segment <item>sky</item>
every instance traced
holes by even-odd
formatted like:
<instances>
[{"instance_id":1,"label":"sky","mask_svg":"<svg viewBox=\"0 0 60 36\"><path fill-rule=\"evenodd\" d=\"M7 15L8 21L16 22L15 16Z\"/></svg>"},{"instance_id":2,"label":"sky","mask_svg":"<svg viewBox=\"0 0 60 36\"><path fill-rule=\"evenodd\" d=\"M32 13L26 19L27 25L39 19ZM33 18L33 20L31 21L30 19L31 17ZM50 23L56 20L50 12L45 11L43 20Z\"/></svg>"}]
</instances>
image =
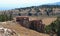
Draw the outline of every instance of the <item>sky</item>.
<instances>
[{"instance_id":1,"label":"sky","mask_svg":"<svg viewBox=\"0 0 60 36\"><path fill-rule=\"evenodd\" d=\"M45 4L51 3L60 2L60 0L0 0L0 10L10 9L19 8L25 7L36 6L40 5Z\"/></svg>"}]
</instances>

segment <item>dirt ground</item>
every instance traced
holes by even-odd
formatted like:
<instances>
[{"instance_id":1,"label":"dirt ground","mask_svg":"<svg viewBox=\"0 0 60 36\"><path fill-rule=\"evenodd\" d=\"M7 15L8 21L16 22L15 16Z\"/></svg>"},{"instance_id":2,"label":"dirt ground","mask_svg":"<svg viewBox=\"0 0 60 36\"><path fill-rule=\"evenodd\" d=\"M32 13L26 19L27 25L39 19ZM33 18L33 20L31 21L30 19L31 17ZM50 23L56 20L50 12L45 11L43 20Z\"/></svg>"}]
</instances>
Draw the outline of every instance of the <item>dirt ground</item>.
<instances>
[{"instance_id":1,"label":"dirt ground","mask_svg":"<svg viewBox=\"0 0 60 36\"><path fill-rule=\"evenodd\" d=\"M10 21L8 21L8 22L0 24L0 26L2 26L6 28L8 28L12 30L14 30L21 36L50 36L47 34L39 33L35 31L28 29L23 27L18 24L17 25L14 21L14 23Z\"/></svg>"},{"instance_id":2,"label":"dirt ground","mask_svg":"<svg viewBox=\"0 0 60 36\"><path fill-rule=\"evenodd\" d=\"M29 20L42 20L43 22L43 24L48 25L57 19L57 17L29 17Z\"/></svg>"},{"instance_id":3,"label":"dirt ground","mask_svg":"<svg viewBox=\"0 0 60 36\"><path fill-rule=\"evenodd\" d=\"M0 23L0 27L3 26L3 27L11 29L16 31L16 33L17 33L21 36L50 36L48 34L40 33L30 29L28 29L24 27L23 27L17 23L12 21L8 21L6 22ZM29 20L35 20L39 19L37 20L41 19L42 19L42 20L45 25L49 25L49 24L57 19L58 18L52 17L48 17L50 18L45 17L47 18L34 17L29 17Z\"/></svg>"}]
</instances>

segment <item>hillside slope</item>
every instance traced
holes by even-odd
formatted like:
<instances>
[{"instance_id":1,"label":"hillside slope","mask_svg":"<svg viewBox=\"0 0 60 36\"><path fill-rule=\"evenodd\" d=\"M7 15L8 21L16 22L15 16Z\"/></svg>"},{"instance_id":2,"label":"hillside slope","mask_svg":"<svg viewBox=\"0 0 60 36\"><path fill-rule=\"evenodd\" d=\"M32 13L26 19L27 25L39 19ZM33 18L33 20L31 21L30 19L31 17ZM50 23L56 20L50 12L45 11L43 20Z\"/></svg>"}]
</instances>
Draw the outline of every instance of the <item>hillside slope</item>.
<instances>
[{"instance_id":1,"label":"hillside slope","mask_svg":"<svg viewBox=\"0 0 60 36\"><path fill-rule=\"evenodd\" d=\"M18 33L21 35L19 36L50 36L47 34L39 33L35 31L25 28L14 22L10 21L6 22L2 22L0 25L1 26L6 27L4 28L8 28L14 30Z\"/></svg>"},{"instance_id":2,"label":"hillside slope","mask_svg":"<svg viewBox=\"0 0 60 36\"><path fill-rule=\"evenodd\" d=\"M51 23L57 19L57 17L40 17L32 16L34 17L29 17L30 22L32 20L40 20L40 19L44 22L42 23L46 25L50 25L50 23Z\"/></svg>"}]
</instances>

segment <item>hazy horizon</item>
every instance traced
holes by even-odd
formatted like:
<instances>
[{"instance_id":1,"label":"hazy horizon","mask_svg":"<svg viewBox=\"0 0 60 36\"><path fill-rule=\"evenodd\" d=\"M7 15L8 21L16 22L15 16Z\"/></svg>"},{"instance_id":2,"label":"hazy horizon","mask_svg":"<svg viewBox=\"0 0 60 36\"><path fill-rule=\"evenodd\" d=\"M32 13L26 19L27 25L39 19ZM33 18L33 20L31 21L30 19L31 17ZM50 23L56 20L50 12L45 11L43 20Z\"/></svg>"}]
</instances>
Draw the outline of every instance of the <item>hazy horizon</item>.
<instances>
[{"instance_id":1,"label":"hazy horizon","mask_svg":"<svg viewBox=\"0 0 60 36\"><path fill-rule=\"evenodd\" d=\"M17 8L28 7L32 6L36 6L46 4L51 3L60 2L60 0L0 0L0 10L7 10Z\"/></svg>"}]
</instances>

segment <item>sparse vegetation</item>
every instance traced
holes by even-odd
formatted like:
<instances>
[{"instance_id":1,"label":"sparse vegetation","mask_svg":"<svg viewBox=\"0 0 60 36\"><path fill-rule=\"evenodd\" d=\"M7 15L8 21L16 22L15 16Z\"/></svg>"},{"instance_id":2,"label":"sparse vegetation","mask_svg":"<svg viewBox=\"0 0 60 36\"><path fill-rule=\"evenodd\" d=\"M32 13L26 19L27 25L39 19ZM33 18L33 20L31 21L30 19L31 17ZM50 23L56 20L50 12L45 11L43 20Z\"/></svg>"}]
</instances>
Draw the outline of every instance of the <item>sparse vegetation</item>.
<instances>
[{"instance_id":1,"label":"sparse vegetation","mask_svg":"<svg viewBox=\"0 0 60 36\"><path fill-rule=\"evenodd\" d=\"M27 7L27 8L18 8L17 10L19 10L19 11L16 11L20 17L21 16L21 13L18 12L23 12L24 14L25 10L26 10L26 13L29 13L26 15L31 16L34 15L37 16L41 18L41 16L43 16L42 19L46 17L50 17L50 12L51 14L54 14L54 13L52 13L53 11L52 9L54 8L55 9L55 8L60 8L60 6L57 5L52 5L50 6L50 5L42 5L42 6L38 6L38 7L35 6L35 7L33 6L33 7ZM49 23L49 22L52 24L48 25L45 28L46 33L49 33L49 34L52 33L53 36L53 32L57 34L57 36L60 36L60 29L59 29L60 28L60 17L57 18L58 19L53 22L52 23L50 22L51 20L48 19L48 20L47 19L44 21L45 23L44 24ZM5 14L5 11L4 14L2 14L0 15L0 22L4 22L4 21L11 21L13 17L12 15L13 15L17 13L14 13L15 12L15 10L14 11L11 10L11 11L8 11L10 13L7 15ZM33 13L30 13L32 11L32 9L34 9L36 13L33 12ZM41 16L37 14L40 12ZM46 13L48 16L44 16ZM30 10L28 10L29 8ZM35 17L33 18L34 19ZM19 27L17 26L19 28L20 26ZM44 10L46 10L44 11ZM45 8L45 9L44 9ZM27 10L26 9L27 9ZM41 9L41 10L40 10ZM28 10L28 11L27 10ZM13 13L14 13L14 14ZM59 13L60 14L60 13ZM9 16L8 16L9 15ZM52 17L53 17L53 16ZM37 18L38 19L38 18ZM9 25L10 26L10 25ZM16 25L15 25L16 26ZM12 26L13 27L13 26ZM38 28L39 29L39 28ZM16 30L17 30L17 29Z\"/></svg>"},{"instance_id":2,"label":"sparse vegetation","mask_svg":"<svg viewBox=\"0 0 60 36\"><path fill-rule=\"evenodd\" d=\"M60 17L57 17L57 20L51 23L50 25L46 26L45 30L46 28L46 33L50 32L52 33L52 36L54 32L55 34L56 32L57 36L60 36ZM52 31L53 32L51 32L51 31Z\"/></svg>"},{"instance_id":3,"label":"sparse vegetation","mask_svg":"<svg viewBox=\"0 0 60 36\"><path fill-rule=\"evenodd\" d=\"M2 22L12 20L11 16L3 15L4 14L0 15L0 22Z\"/></svg>"}]
</instances>

